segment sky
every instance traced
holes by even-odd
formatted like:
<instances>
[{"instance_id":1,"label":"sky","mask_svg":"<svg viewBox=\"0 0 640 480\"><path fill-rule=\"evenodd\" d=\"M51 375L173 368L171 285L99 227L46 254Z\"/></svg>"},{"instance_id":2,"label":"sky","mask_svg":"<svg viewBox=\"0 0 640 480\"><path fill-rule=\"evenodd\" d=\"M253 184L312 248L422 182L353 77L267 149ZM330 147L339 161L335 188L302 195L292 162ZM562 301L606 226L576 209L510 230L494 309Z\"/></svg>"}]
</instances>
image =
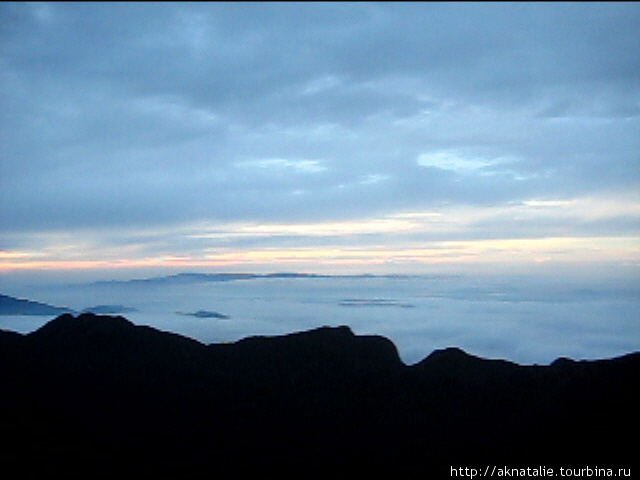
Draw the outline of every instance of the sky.
<instances>
[{"instance_id":1,"label":"sky","mask_svg":"<svg viewBox=\"0 0 640 480\"><path fill-rule=\"evenodd\" d=\"M0 274L84 271L114 276L157 271L297 271L343 273L416 273L445 269L587 265L640 270L640 3L491 3L347 3L223 3L1 2L0 15Z\"/></svg>"}]
</instances>

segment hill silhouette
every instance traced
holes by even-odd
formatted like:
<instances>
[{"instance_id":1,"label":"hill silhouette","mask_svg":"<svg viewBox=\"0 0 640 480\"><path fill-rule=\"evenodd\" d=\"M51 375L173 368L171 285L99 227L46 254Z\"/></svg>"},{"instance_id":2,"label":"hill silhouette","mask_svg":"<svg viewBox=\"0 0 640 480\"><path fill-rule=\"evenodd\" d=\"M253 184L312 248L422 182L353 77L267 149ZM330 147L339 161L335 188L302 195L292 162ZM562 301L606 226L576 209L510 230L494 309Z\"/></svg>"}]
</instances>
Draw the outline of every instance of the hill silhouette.
<instances>
[{"instance_id":1,"label":"hill silhouette","mask_svg":"<svg viewBox=\"0 0 640 480\"><path fill-rule=\"evenodd\" d=\"M339 478L378 474L450 476L450 468L493 465L565 467L591 465L627 467L636 454L629 434L639 427L637 383L640 372L640 353L595 362L560 359L548 366L524 366L502 360L481 359L454 348L436 351L412 367L403 364L393 343L382 336L357 336L347 327L327 327L275 337L251 337L234 343L206 345L183 336L134 325L123 317L64 314L28 335L0 331L0 402L3 438L10 440L0 453L3 466L20 468L25 478L54 473L92 478L119 475L173 475L181 478L210 477L228 472L285 478L324 474Z\"/></svg>"},{"instance_id":2,"label":"hill silhouette","mask_svg":"<svg viewBox=\"0 0 640 480\"><path fill-rule=\"evenodd\" d=\"M60 315L66 313L73 313L73 310L66 308L53 306L43 303L25 299L21 299L1 294L0 295L0 315L23 315L46 316Z\"/></svg>"}]
</instances>

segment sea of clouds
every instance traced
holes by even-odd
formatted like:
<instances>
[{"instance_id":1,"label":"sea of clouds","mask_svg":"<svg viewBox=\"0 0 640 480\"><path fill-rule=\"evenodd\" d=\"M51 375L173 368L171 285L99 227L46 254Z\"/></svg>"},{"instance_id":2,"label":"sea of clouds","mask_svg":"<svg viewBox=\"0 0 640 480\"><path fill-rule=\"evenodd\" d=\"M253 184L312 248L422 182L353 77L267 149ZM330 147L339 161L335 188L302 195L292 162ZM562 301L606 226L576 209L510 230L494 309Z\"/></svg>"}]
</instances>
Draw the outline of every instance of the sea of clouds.
<instances>
[{"instance_id":1,"label":"sea of clouds","mask_svg":"<svg viewBox=\"0 0 640 480\"><path fill-rule=\"evenodd\" d=\"M98 307L111 312L122 310L122 315L135 323L185 335L205 343L230 342L252 335L277 335L329 325L349 325L355 333L384 335L395 343L403 360L409 364L419 361L435 349L456 346L478 356L506 359L525 364L546 364L559 357L582 359L606 358L640 350L640 287L631 278L601 279L474 275L434 275L430 276L365 276L263 277L219 281L194 278L188 281L112 282L92 282L77 284L3 285L3 293L80 311ZM0 328L26 333L46 323L50 317L0 316Z\"/></svg>"}]
</instances>

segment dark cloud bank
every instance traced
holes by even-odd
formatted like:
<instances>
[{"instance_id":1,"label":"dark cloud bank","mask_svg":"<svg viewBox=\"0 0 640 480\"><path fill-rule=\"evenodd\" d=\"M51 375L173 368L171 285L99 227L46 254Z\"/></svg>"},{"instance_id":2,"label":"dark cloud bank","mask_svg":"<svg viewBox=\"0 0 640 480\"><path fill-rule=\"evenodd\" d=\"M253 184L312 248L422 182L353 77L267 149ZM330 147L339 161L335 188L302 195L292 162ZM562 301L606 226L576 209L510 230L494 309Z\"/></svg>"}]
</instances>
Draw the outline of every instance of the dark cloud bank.
<instances>
[{"instance_id":1,"label":"dark cloud bank","mask_svg":"<svg viewBox=\"0 0 640 480\"><path fill-rule=\"evenodd\" d=\"M409 209L426 209L445 204L495 204L537 197L557 198L631 191L638 185L640 44L640 10L636 3L468 4L429 3L261 4L211 3L207 4L53 3L6 3L1 6L2 74L2 190L0 206L3 233L109 226L175 224L200 220L291 220L371 217ZM443 152L455 161L441 163Z\"/></svg>"}]
</instances>

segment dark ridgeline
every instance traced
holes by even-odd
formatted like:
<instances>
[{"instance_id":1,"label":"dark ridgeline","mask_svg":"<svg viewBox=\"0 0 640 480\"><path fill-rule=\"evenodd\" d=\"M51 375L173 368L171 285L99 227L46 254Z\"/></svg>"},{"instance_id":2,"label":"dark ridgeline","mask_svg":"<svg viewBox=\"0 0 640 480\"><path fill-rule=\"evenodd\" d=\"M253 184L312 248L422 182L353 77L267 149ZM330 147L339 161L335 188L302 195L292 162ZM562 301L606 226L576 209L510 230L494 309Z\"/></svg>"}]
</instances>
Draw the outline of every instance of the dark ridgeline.
<instances>
[{"instance_id":1,"label":"dark ridgeline","mask_svg":"<svg viewBox=\"0 0 640 480\"><path fill-rule=\"evenodd\" d=\"M414 474L450 478L450 467L519 466L602 466L627 467L636 456L634 435L638 432L640 353L607 360L574 362L563 358L548 366L521 366L506 361L481 359L454 348L434 352L415 366L403 365L392 342L379 336L355 336L347 327L325 328L278 337L250 338L231 344L204 345L192 339L132 324L122 317L64 314L29 335L0 331L1 433L4 440L0 460L7 471L17 465L20 479L56 473L87 478L115 475L161 475L180 478L258 474L263 477L304 478L314 475L355 478L377 474L400 478Z\"/></svg>"},{"instance_id":2,"label":"dark ridgeline","mask_svg":"<svg viewBox=\"0 0 640 480\"><path fill-rule=\"evenodd\" d=\"M66 313L74 313L73 310L62 307L57 307L42 303L13 297L2 294L0 294L0 315L22 315L49 316L60 315Z\"/></svg>"}]
</instances>

